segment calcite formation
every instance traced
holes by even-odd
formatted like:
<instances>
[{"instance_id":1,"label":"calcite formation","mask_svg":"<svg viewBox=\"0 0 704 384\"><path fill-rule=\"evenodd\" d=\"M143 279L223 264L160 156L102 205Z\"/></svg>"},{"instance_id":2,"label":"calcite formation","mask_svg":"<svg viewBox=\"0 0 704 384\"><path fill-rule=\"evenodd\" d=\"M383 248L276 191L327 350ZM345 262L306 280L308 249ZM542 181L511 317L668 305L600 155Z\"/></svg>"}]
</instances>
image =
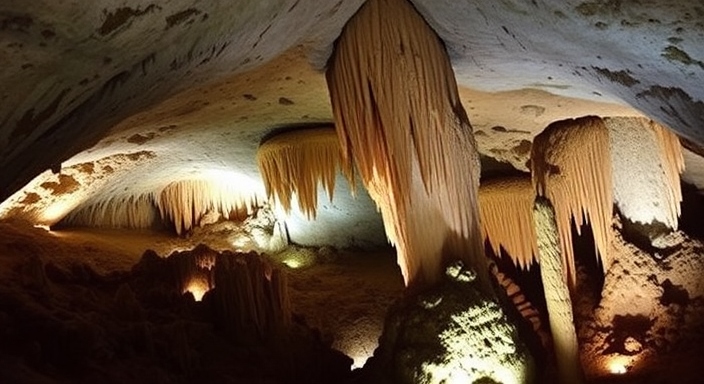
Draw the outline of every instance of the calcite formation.
<instances>
[{"instance_id":1,"label":"calcite formation","mask_svg":"<svg viewBox=\"0 0 704 384\"><path fill-rule=\"evenodd\" d=\"M609 247L611 239L611 221L613 210L613 196L611 162L609 147L609 131L601 118L593 116L554 122L535 138L532 149L531 164L533 183L538 195L547 197L554 207L564 271L569 285L573 287L576 282L576 276L571 224L573 219L579 234L584 223L589 222L593 231L595 244L605 272L610 264Z\"/></svg>"},{"instance_id":2,"label":"calcite formation","mask_svg":"<svg viewBox=\"0 0 704 384\"><path fill-rule=\"evenodd\" d=\"M331 127L297 129L277 134L264 142L258 149L257 158L259 168L268 195L270 199L275 197L277 202L283 207L286 212L290 212L292 197L296 196L300 209L311 219L315 219L318 200L318 185L322 186L328 194L328 198L332 201L337 173L341 172L347 179L352 189L354 188L354 175L351 163L342 161L339 143L335 130Z\"/></svg>"},{"instance_id":3,"label":"calcite formation","mask_svg":"<svg viewBox=\"0 0 704 384\"><path fill-rule=\"evenodd\" d=\"M478 220L478 197L479 161L471 126L461 104L452 68L444 45L407 0L373 0L367 2L347 24L337 44L327 72L333 112L345 161L355 163L363 181L383 215L387 234L398 250L400 266L407 285L431 284L439 278L446 259L462 258L477 267L483 281L488 281Z\"/></svg>"}]
</instances>

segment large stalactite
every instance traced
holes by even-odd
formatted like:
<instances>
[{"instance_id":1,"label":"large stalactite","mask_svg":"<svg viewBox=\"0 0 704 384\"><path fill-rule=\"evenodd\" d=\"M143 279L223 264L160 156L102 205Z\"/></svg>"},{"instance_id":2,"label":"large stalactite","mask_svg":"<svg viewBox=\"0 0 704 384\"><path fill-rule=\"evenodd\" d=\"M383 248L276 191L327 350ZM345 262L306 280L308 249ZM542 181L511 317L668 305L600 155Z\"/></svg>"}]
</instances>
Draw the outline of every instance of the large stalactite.
<instances>
[{"instance_id":1,"label":"large stalactite","mask_svg":"<svg viewBox=\"0 0 704 384\"><path fill-rule=\"evenodd\" d=\"M472 128L461 105L451 64L442 42L407 0L369 0L344 28L329 66L327 75L334 115L345 161L355 162L364 182L383 215L388 237L397 246L400 264L407 285L432 283L440 277L443 262L455 258L464 259L479 271L481 280L488 281L478 219L477 194L480 169Z\"/></svg>"},{"instance_id":2,"label":"large stalactite","mask_svg":"<svg viewBox=\"0 0 704 384\"><path fill-rule=\"evenodd\" d=\"M533 182L538 194L547 197L554 206L557 226L560 237L560 245L564 269L570 286L574 287L576 280L576 272L572 242L571 220L574 219L577 230L586 222L590 222L593 231L596 249L601 257L603 269L607 270L610 264L609 255L609 246L612 234L611 226L613 203L612 173L609 146L609 132L601 117L587 116L582 118L559 121L551 124L534 140L531 157L531 163Z\"/></svg>"}]
</instances>

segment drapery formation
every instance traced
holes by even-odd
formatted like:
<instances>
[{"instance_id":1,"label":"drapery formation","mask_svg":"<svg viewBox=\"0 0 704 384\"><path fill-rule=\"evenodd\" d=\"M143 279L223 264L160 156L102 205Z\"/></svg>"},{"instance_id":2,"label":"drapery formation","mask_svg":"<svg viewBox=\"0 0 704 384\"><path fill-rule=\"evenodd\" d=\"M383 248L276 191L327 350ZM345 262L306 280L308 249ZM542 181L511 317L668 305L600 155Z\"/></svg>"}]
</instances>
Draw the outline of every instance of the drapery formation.
<instances>
[{"instance_id":1,"label":"drapery formation","mask_svg":"<svg viewBox=\"0 0 704 384\"><path fill-rule=\"evenodd\" d=\"M389 239L397 246L400 266L407 284L422 282L431 283L440 277L443 259L461 258L471 263L487 282L486 269L478 219L477 193L480 170L477 151L470 124L461 104L453 72L444 45L407 0L369 0L346 25L338 42L327 72L328 83L336 125L345 162L355 163L364 183L383 215Z\"/></svg>"},{"instance_id":2,"label":"drapery formation","mask_svg":"<svg viewBox=\"0 0 704 384\"><path fill-rule=\"evenodd\" d=\"M495 255L499 256L502 247L511 258L515 264L523 269L528 269L538 256L535 227L533 221L533 206L535 198L535 193L529 176L492 179L482 183L479 190L479 205L483 239L487 237Z\"/></svg>"},{"instance_id":3,"label":"drapery formation","mask_svg":"<svg viewBox=\"0 0 704 384\"><path fill-rule=\"evenodd\" d=\"M147 228L155 224L159 218L164 222L172 223L177 234L181 235L199 224L204 215L213 212L227 219L243 219L252 213L261 206L260 197L250 192L244 192L236 183L208 180L181 180L169 184L160 191L134 195L129 195L102 200L73 211L63 220L64 224L120 228Z\"/></svg>"},{"instance_id":4,"label":"drapery formation","mask_svg":"<svg viewBox=\"0 0 704 384\"><path fill-rule=\"evenodd\" d=\"M277 199L286 212L290 211L292 198L295 193L299 207L309 218L315 218L317 207L318 187L319 183L327 192L329 199L332 200L336 177L338 170L347 178L350 186L354 188L354 175L351 163L342 160L339 143L336 132L332 127L323 127L294 130L278 134L262 143L257 153L258 166L264 182L268 197Z\"/></svg>"},{"instance_id":5,"label":"drapery formation","mask_svg":"<svg viewBox=\"0 0 704 384\"><path fill-rule=\"evenodd\" d=\"M559 234L563 264L569 285L573 287L576 282L576 271L572 243L571 220L574 219L577 230L588 220L591 224L597 252L601 257L602 265L605 272L610 263L608 252L612 234L611 227L613 204L612 176L608 129L601 118L593 116L554 122L535 138L532 149L531 163L533 183L538 195L547 197L554 206L556 223Z\"/></svg>"}]
</instances>

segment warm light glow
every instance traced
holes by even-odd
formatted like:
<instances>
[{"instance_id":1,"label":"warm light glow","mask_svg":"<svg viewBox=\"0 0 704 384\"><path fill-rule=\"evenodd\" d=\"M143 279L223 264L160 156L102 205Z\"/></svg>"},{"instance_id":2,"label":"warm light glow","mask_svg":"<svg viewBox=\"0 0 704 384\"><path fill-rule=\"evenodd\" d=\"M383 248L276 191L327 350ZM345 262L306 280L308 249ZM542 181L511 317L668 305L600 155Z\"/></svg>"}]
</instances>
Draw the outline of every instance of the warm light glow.
<instances>
[{"instance_id":1,"label":"warm light glow","mask_svg":"<svg viewBox=\"0 0 704 384\"><path fill-rule=\"evenodd\" d=\"M237 248L240 249L244 248L247 244L248 243L248 239L244 236L240 236L232 240L232 245Z\"/></svg>"},{"instance_id":2,"label":"warm light glow","mask_svg":"<svg viewBox=\"0 0 704 384\"><path fill-rule=\"evenodd\" d=\"M299 260L295 258L291 258L281 261L287 266L290 268L295 269L297 269L303 266L303 265L300 260Z\"/></svg>"},{"instance_id":3,"label":"warm light glow","mask_svg":"<svg viewBox=\"0 0 704 384\"><path fill-rule=\"evenodd\" d=\"M616 356L608 361L608 369L612 374L621 375L627 373L629 366L629 358L624 356Z\"/></svg>"},{"instance_id":4,"label":"warm light glow","mask_svg":"<svg viewBox=\"0 0 704 384\"><path fill-rule=\"evenodd\" d=\"M359 316L356 320L355 324L351 324L341 329L339 335L333 342L332 347L337 350L352 358L353 362L351 366L351 370L362 368L373 354L379 345L378 340L383 328L383 324L378 324L371 321L363 316Z\"/></svg>"},{"instance_id":5,"label":"warm light glow","mask_svg":"<svg viewBox=\"0 0 704 384\"><path fill-rule=\"evenodd\" d=\"M194 279L189 282L186 288L184 293L189 292L193 295L196 301L201 301L206 292L210 290L208 282L204 280L200 279Z\"/></svg>"},{"instance_id":6,"label":"warm light glow","mask_svg":"<svg viewBox=\"0 0 704 384\"><path fill-rule=\"evenodd\" d=\"M52 204L43 211L40 218L40 223L50 225L55 223L62 219L65 215L73 209L76 205L78 203L77 198L62 198Z\"/></svg>"},{"instance_id":7,"label":"warm light glow","mask_svg":"<svg viewBox=\"0 0 704 384\"><path fill-rule=\"evenodd\" d=\"M34 227L37 228L42 229L48 232L50 232L51 231L49 226L47 225L39 224L35 224Z\"/></svg>"},{"instance_id":8,"label":"warm light glow","mask_svg":"<svg viewBox=\"0 0 704 384\"><path fill-rule=\"evenodd\" d=\"M316 251L303 247L289 247L277 255L276 257L280 262L293 269L308 267L316 263Z\"/></svg>"},{"instance_id":9,"label":"warm light glow","mask_svg":"<svg viewBox=\"0 0 704 384\"><path fill-rule=\"evenodd\" d=\"M349 357L353 358L353 363L351 366L351 370L362 368L368 359L372 355L362 354L350 354Z\"/></svg>"}]
</instances>

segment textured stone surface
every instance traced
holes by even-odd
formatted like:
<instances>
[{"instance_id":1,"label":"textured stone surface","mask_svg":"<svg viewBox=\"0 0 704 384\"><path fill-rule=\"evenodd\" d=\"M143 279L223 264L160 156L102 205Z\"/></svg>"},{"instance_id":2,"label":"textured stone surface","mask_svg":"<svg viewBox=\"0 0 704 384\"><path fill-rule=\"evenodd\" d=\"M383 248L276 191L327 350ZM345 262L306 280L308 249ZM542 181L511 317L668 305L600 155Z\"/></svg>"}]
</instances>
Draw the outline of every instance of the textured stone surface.
<instances>
[{"instance_id":1,"label":"textured stone surface","mask_svg":"<svg viewBox=\"0 0 704 384\"><path fill-rule=\"evenodd\" d=\"M460 262L447 267L445 279L436 287L417 295L409 295L393 306L389 313L379 345L370 365L371 370L382 370L389 380L396 383L416 383L431 384L453 382L471 383L478 382L522 383L531 381L533 377L533 360L520 340L515 326L509 322L497 302L481 293L476 287L475 276L472 271L464 268Z\"/></svg>"},{"instance_id":2,"label":"textured stone surface","mask_svg":"<svg viewBox=\"0 0 704 384\"><path fill-rule=\"evenodd\" d=\"M90 195L138 194L207 170L230 170L258 180L253 154L262 136L285 125L330 122L331 114L323 76L315 70L324 67L340 30L362 1L282 0L268 3L215 1L204 4L183 0L160 4L137 0L120 3L103 0L88 5L59 1L48 4L12 1L0 5L0 143L0 197L2 201L46 169L57 171L115 156L150 151L157 156L138 166L128 166L73 194L71 201L51 209L60 216ZM695 0L672 2L653 0L644 4L602 1L467 2L418 0L413 3L448 47L460 87L461 100L476 131L480 153L524 170L533 137L552 121L590 114L605 116L646 114L700 144L704 135L700 128L704 113L702 81L702 6ZM368 223L375 212L371 203L334 204L353 217L347 222ZM55 206L53 200L39 204ZM28 202L38 197L28 194Z\"/></svg>"}]
</instances>

